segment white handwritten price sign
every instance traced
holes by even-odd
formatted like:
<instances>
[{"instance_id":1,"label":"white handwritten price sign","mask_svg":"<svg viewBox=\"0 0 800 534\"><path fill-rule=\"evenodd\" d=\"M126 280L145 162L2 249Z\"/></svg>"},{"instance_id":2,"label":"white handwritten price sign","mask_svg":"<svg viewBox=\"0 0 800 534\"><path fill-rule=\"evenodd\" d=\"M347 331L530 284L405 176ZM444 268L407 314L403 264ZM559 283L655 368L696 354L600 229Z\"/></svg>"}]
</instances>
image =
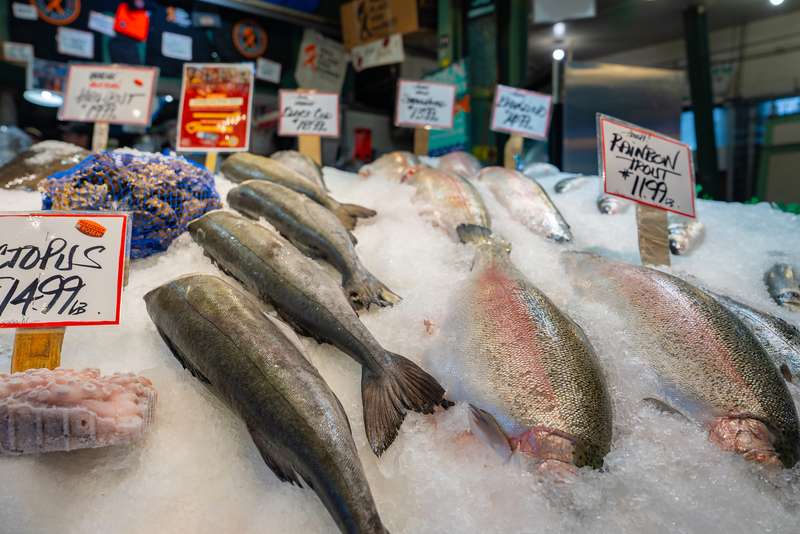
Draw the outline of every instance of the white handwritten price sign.
<instances>
[{"instance_id":1,"label":"white handwritten price sign","mask_svg":"<svg viewBox=\"0 0 800 534\"><path fill-rule=\"evenodd\" d=\"M332 93L305 92L281 90L279 94L280 106L279 135L284 136L306 136L339 137L339 95Z\"/></svg>"},{"instance_id":2,"label":"white handwritten price sign","mask_svg":"<svg viewBox=\"0 0 800 534\"><path fill-rule=\"evenodd\" d=\"M420 82L405 80L399 80L398 87L395 120L396 125L419 127L427 127L439 129L452 129L453 123L456 89L454 85L429 82Z\"/></svg>"},{"instance_id":3,"label":"white handwritten price sign","mask_svg":"<svg viewBox=\"0 0 800 534\"><path fill-rule=\"evenodd\" d=\"M552 97L548 95L501 85L496 88L491 125L491 130L509 133L537 139L547 139L550 120Z\"/></svg>"},{"instance_id":4,"label":"white handwritten price sign","mask_svg":"<svg viewBox=\"0 0 800 534\"><path fill-rule=\"evenodd\" d=\"M84 65L70 65L64 97L64 102L58 119L65 121L104 122L116 124L125 124L148 125L150 121L150 105L154 87L158 74L157 68L149 68Z\"/></svg>"},{"instance_id":5,"label":"white handwritten price sign","mask_svg":"<svg viewBox=\"0 0 800 534\"><path fill-rule=\"evenodd\" d=\"M606 193L629 199L642 204L694 218L695 214L694 196L695 190L693 165L690 146L633 124L598 113L597 119L599 167L602 173Z\"/></svg>"},{"instance_id":6,"label":"white handwritten price sign","mask_svg":"<svg viewBox=\"0 0 800 534\"><path fill-rule=\"evenodd\" d=\"M41 327L61 327L81 325L102 325L119 324L121 296L128 235L128 214L116 212L57 213L44 211L31 214L0 214L0 315L0 328Z\"/></svg>"}]
</instances>

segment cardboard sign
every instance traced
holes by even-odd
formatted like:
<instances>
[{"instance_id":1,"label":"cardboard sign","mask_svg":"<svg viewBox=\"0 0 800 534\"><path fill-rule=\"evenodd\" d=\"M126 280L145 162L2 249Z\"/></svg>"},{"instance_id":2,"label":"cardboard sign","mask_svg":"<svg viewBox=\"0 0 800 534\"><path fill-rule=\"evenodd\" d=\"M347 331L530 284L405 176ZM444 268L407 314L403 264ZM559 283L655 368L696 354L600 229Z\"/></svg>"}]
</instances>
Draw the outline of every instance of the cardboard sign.
<instances>
[{"instance_id":1,"label":"cardboard sign","mask_svg":"<svg viewBox=\"0 0 800 534\"><path fill-rule=\"evenodd\" d=\"M398 63L402 63L405 59L402 36L399 34L395 34L390 37L353 48L351 52L351 56L354 69L358 72L368 68Z\"/></svg>"},{"instance_id":2,"label":"cardboard sign","mask_svg":"<svg viewBox=\"0 0 800 534\"><path fill-rule=\"evenodd\" d=\"M3 57L5 61L14 62L27 63L34 59L34 49L33 45L24 43L19 43L8 41L3 41Z\"/></svg>"},{"instance_id":3,"label":"cardboard sign","mask_svg":"<svg viewBox=\"0 0 800 534\"><path fill-rule=\"evenodd\" d=\"M295 80L300 88L339 94L342 88L349 60L349 56L340 43L325 37L317 31L306 28L303 33L303 37L298 54L295 72Z\"/></svg>"},{"instance_id":4,"label":"cardboard sign","mask_svg":"<svg viewBox=\"0 0 800 534\"><path fill-rule=\"evenodd\" d=\"M94 59L94 33L74 29L66 27L59 27L57 31L57 38L58 44L57 48L59 53L89 59Z\"/></svg>"},{"instance_id":5,"label":"cardboard sign","mask_svg":"<svg viewBox=\"0 0 800 534\"><path fill-rule=\"evenodd\" d=\"M355 0L340 6L340 18L342 27L343 41L345 49L350 50L356 46L387 37L392 34L406 34L416 31L420 28L418 12L417 0Z\"/></svg>"},{"instance_id":6,"label":"cardboard sign","mask_svg":"<svg viewBox=\"0 0 800 534\"><path fill-rule=\"evenodd\" d=\"M253 63L211 64L188 64L184 64L181 100L179 109L177 146L179 151L218 152L246 151L249 147L252 100L255 80Z\"/></svg>"},{"instance_id":7,"label":"cardboard sign","mask_svg":"<svg viewBox=\"0 0 800 534\"><path fill-rule=\"evenodd\" d=\"M258 57L256 65L256 78L267 81L272 83L279 84L281 79L282 66L280 63L266 59L262 57Z\"/></svg>"},{"instance_id":8,"label":"cardboard sign","mask_svg":"<svg viewBox=\"0 0 800 534\"><path fill-rule=\"evenodd\" d=\"M116 124L127 124L148 125L150 121L150 106L155 83L158 75L156 68L83 65L70 65L63 103L58 120L92 122L106 122Z\"/></svg>"},{"instance_id":9,"label":"cardboard sign","mask_svg":"<svg viewBox=\"0 0 800 534\"><path fill-rule=\"evenodd\" d=\"M58 213L44 211L31 214L0 214L0 324L0 328L45 327L120 324L120 307L129 223L127 214L106 212Z\"/></svg>"},{"instance_id":10,"label":"cardboard sign","mask_svg":"<svg viewBox=\"0 0 800 534\"><path fill-rule=\"evenodd\" d=\"M456 87L452 85L428 82L420 82L405 80L399 80L398 85L395 124L404 126L437 128L442 129L451 129L453 125L454 110Z\"/></svg>"},{"instance_id":11,"label":"cardboard sign","mask_svg":"<svg viewBox=\"0 0 800 534\"><path fill-rule=\"evenodd\" d=\"M303 92L280 90L280 111L279 136L302 136L339 137L339 95L331 93Z\"/></svg>"},{"instance_id":12,"label":"cardboard sign","mask_svg":"<svg viewBox=\"0 0 800 534\"><path fill-rule=\"evenodd\" d=\"M114 30L115 18L95 11L90 11L89 13L88 28L112 37L116 37L116 33Z\"/></svg>"},{"instance_id":13,"label":"cardboard sign","mask_svg":"<svg viewBox=\"0 0 800 534\"><path fill-rule=\"evenodd\" d=\"M501 85L497 85L494 102L491 125L491 129L495 131L509 133L537 139L546 139L549 127L552 97L548 95Z\"/></svg>"},{"instance_id":14,"label":"cardboard sign","mask_svg":"<svg viewBox=\"0 0 800 534\"><path fill-rule=\"evenodd\" d=\"M598 113L597 120L599 167L604 180L604 189L606 193L625 198L650 206L695 218L694 198L695 188L691 148L685 144L647 129Z\"/></svg>"}]
</instances>

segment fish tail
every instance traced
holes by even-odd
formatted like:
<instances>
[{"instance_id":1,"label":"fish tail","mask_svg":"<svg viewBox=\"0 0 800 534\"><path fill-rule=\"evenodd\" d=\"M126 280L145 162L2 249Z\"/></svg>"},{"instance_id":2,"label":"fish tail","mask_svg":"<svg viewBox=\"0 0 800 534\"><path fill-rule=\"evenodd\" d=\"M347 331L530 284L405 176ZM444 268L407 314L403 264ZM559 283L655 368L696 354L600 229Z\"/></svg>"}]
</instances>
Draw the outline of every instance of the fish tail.
<instances>
[{"instance_id":1,"label":"fish tail","mask_svg":"<svg viewBox=\"0 0 800 534\"><path fill-rule=\"evenodd\" d=\"M346 229L351 230L355 228L357 220L357 218L368 218L376 215L376 211L359 206L350 204L340 204L331 210L336 216Z\"/></svg>"},{"instance_id":2,"label":"fish tail","mask_svg":"<svg viewBox=\"0 0 800 534\"><path fill-rule=\"evenodd\" d=\"M477 225L464 223L459 225L456 229L457 234L463 243L484 244L495 244L504 246L510 250L510 245L497 235L493 234L491 230L485 227Z\"/></svg>"},{"instance_id":3,"label":"fish tail","mask_svg":"<svg viewBox=\"0 0 800 534\"><path fill-rule=\"evenodd\" d=\"M393 305L402 300L402 298L388 289L385 285L370 274L366 272L366 276L353 277L343 280L343 287L353 301L364 306L368 309L371 304L376 304L381 307Z\"/></svg>"},{"instance_id":4,"label":"fish tail","mask_svg":"<svg viewBox=\"0 0 800 534\"><path fill-rule=\"evenodd\" d=\"M427 414L434 413L435 406L439 406L443 403L444 389L437 380L407 358L393 353L388 353L395 364L391 373L379 374L364 367L362 374L362 398L366 433L372 449L378 457L393 443L408 410Z\"/></svg>"}]
</instances>

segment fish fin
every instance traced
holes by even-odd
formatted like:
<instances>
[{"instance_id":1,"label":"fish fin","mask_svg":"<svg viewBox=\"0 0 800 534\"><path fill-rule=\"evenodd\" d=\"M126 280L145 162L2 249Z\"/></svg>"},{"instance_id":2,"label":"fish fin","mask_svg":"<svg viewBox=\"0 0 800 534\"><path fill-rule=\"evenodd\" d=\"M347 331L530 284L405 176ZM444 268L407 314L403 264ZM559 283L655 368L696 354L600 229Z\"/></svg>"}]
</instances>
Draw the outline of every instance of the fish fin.
<instances>
[{"instance_id":1,"label":"fish fin","mask_svg":"<svg viewBox=\"0 0 800 534\"><path fill-rule=\"evenodd\" d=\"M320 258L324 258L324 254L315 247L308 245L297 240L290 236L284 234L280 234L284 237L303 254L313 259Z\"/></svg>"},{"instance_id":2,"label":"fish fin","mask_svg":"<svg viewBox=\"0 0 800 534\"><path fill-rule=\"evenodd\" d=\"M369 443L374 453L379 457L393 443L408 410L429 414L434 413L435 407L440 406L443 400L444 389L437 380L405 357L392 353L388 353L394 364L392 374L378 374L364 367L362 373L362 394L365 428Z\"/></svg>"},{"instance_id":3,"label":"fish fin","mask_svg":"<svg viewBox=\"0 0 800 534\"><path fill-rule=\"evenodd\" d=\"M670 405L665 402L658 399L652 398L642 398L644 403L661 412L674 415L677 415L685 419L688 419L684 414Z\"/></svg>"},{"instance_id":4,"label":"fish fin","mask_svg":"<svg viewBox=\"0 0 800 534\"><path fill-rule=\"evenodd\" d=\"M347 230L347 233L349 238L353 245L355 245L359 242L358 241L355 235L349 230Z\"/></svg>"},{"instance_id":5,"label":"fish fin","mask_svg":"<svg viewBox=\"0 0 800 534\"><path fill-rule=\"evenodd\" d=\"M322 339L310 331L291 316L286 313L283 309L276 307L276 310L281 320L282 320L288 325L299 335L312 338L320 344L325 343Z\"/></svg>"},{"instance_id":6,"label":"fish fin","mask_svg":"<svg viewBox=\"0 0 800 534\"><path fill-rule=\"evenodd\" d=\"M385 285L368 273L366 275L358 278L358 280L352 277L345 279L342 284L350 299L356 303L364 306L368 309L371 304L376 304L381 307L388 306L392 306L403 299L389 290Z\"/></svg>"},{"instance_id":7,"label":"fish fin","mask_svg":"<svg viewBox=\"0 0 800 534\"><path fill-rule=\"evenodd\" d=\"M204 249L204 256L208 257L213 265L219 269L223 273L232 278L246 287L246 284L236 276L228 269L222 265L219 261L212 256L206 251ZM262 298L262 300L268 300Z\"/></svg>"},{"instance_id":8,"label":"fish fin","mask_svg":"<svg viewBox=\"0 0 800 534\"><path fill-rule=\"evenodd\" d=\"M259 431L249 424L247 424L248 431L260 454L268 466L281 481L296 484L302 488L299 478L293 464L279 451L273 446L263 436Z\"/></svg>"},{"instance_id":9,"label":"fish fin","mask_svg":"<svg viewBox=\"0 0 800 534\"><path fill-rule=\"evenodd\" d=\"M212 385L210 381L198 370L191 364L189 359L185 355L168 337L161 328L156 327L159 334L176 359L178 360L185 369L189 370L192 375L208 385Z\"/></svg>"},{"instance_id":10,"label":"fish fin","mask_svg":"<svg viewBox=\"0 0 800 534\"><path fill-rule=\"evenodd\" d=\"M790 370L787 364L783 363L784 364L781 364L779 369L783 377L786 381L791 383L793 378Z\"/></svg>"},{"instance_id":11,"label":"fish fin","mask_svg":"<svg viewBox=\"0 0 800 534\"><path fill-rule=\"evenodd\" d=\"M470 224L460 224L456 229L457 234L463 243L484 244L495 244L504 246L509 253L511 250L511 245L498 236L492 233L490 229L482 226Z\"/></svg>"},{"instance_id":12,"label":"fish fin","mask_svg":"<svg viewBox=\"0 0 800 534\"><path fill-rule=\"evenodd\" d=\"M470 404L470 428L472 432L482 443L508 461L512 455L512 449L508 438L495 418L490 414Z\"/></svg>"},{"instance_id":13,"label":"fish fin","mask_svg":"<svg viewBox=\"0 0 800 534\"><path fill-rule=\"evenodd\" d=\"M346 229L351 230L355 228L357 218L368 218L376 215L375 211L360 206L349 204L341 204L338 206L331 210L336 216Z\"/></svg>"}]
</instances>

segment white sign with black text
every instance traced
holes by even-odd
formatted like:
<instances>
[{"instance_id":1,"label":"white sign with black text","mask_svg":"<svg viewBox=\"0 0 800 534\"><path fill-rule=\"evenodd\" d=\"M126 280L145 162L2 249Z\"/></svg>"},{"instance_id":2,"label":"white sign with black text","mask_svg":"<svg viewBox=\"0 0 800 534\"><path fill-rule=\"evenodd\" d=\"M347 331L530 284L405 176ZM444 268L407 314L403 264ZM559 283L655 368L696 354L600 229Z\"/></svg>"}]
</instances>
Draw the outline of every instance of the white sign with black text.
<instances>
[{"instance_id":1,"label":"white sign with black text","mask_svg":"<svg viewBox=\"0 0 800 534\"><path fill-rule=\"evenodd\" d=\"M184 61L192 61L193 53L193 39L191 37L170 32L162 32L162 45L161 50L163 56Z\"/></svg>"},{"instance_id":2,"label":"white sign with black text","mask_svg":"<svg viewBox=\"0 0 800 534\"><path fill-rule=\"evenodd\" d=\"M65 214L49 212L38 212L31 214L0 214L0 319L0 328L43 327L119 324L121 299L128 232L128 215L123 213L89 213Z\"/></svg>"},{"instance_id":3,"label":"white sign with black text","mask_svg":"<svg viewBox=\"0 0 800 534\"><path fill-rule=\"evenodd\" d=\"M404 126L421 127L427 127L439 129L452 129L453 123L456 89L453 85L429 82L420 82L405 80L399 80L398 85L395 120L395 124Z\"/></svg>"},{"instance_id":4,"label":"white sign with black text","mask_svg":"<svg viewBox=\"0 0 800 534\"><path fill-rule=\"evenodd\" d=\"M60 26L57 31L57 38L58 42L57 49L59 53L88 59L94 59L94 33L85 31L77 30L71 28Z\"/></svg>"},{"instance_id":5,"label":"white sign with black text","mask_svg":"<svg viewBox=\"0 0 800 534\"><path fill-rule=\"evenodd\" d=\"M630 123L598 113L597 118L598 152L599 166L604 182L604 189L606 193L632 200L649 206L695 218L695 183L691 148L686 144Z\"/></svg>"},{"instance_id":6,"label":"white sign with black text","mask_svg":"<svg viewBox=\"0 0 800 534\"><path fill-rule=\"evenodd\" d=\"M280 90L280 105L279 136L306 136L339 137L339 95L332 93L303 92Z\"/></svg>"},{"instance_id":7,"label":"white sign with black text","mask_svg":"<svg viewBox=\"0 0 800 534\"><path fill-rule=\"evenodd\" d=\"M368 68L405 62L405 58L402 35L395 34L383 39L379 39L363 45L355 47L351 50L351 58L354 69L358 72Z\"/></svg>"},{"instance_id":8,"label":"white sign with black text","mask_svg":"<svg viewBox=\"0 0 800 534\"><path fill-rule=\"evenodd\" d=\"M23 20L39 20L38 12L35 6L29 3L24 3L14 2L12 5L12 12L14 17Z\"/></svg>"},{"instance_id":9,"label":"white sign with black text","mask_svg":"<svg viewBox=\"0 0 800 534\"><path fill-rule=\"evenodd\" d=\"M116 37L116 33L114 29L115 21L115 17L110 16L96 11L90 11L89 13L88 28L112 37Z\"/></svg>"},{"instance_id":10,"label":"white sign with black text","mask_svg":"<svg viewBox=\"0 0 800 534\"><path fill-rule=\"evenodd\" d=\"M26 63L34 59L34 49L33 45L25 43L19 43L8 41L3 41L3 57L5 61L14 62Z\"/></svg>"},{"instance_id":11,"label":"white sign with black text","mask_svg":"<svg viewBox=\"0 0 800 534\"><path fill-rule=\"evenodd\" d=\"M547 139L551 110L552 96L501 85L497 85L495 95L491 125L493 131L509 133L537 139Z\"/></svg>"},{"instance_id":12,"label":"white sign with black text","mask_svg":"<svg viewBox=\"0 0 800 534\"><path fill-rule=\"evenodd\" d=\"M280 63L259 57L256 63L256 78L273 83L279 84L281 80L282 65Z\"/></svg>"},{"instance_id":13,"label":"white sign with black text","mask_svg":"<svg viewBox=\"0 0 800 534\"><path fill-rule=\"evenodd\" d=\"M59 115L60 120L91 122L106 122L116 124L129 124L148 125L150 121L150 106L157 73L156 68L136 67L123 67L92 65L70 65L64 98L64 102Z\"/></svg>"}]
</instances>

